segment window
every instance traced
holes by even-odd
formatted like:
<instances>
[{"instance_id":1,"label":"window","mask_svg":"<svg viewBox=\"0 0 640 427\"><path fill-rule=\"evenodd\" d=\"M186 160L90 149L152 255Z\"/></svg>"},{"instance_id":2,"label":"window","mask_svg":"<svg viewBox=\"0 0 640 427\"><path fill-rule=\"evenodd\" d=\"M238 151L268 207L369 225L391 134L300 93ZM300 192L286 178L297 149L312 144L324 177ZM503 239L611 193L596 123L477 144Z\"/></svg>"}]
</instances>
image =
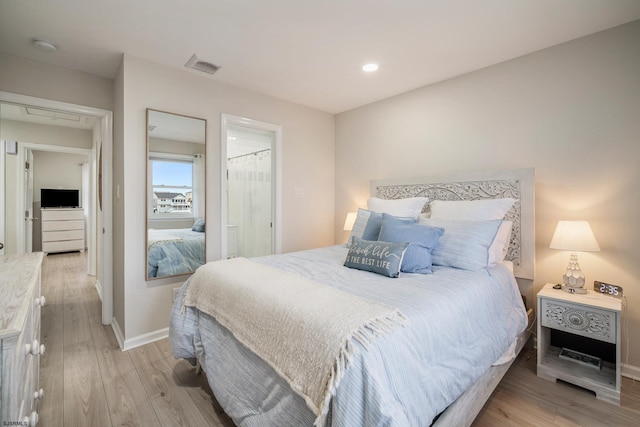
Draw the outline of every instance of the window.
<instances>
[{"instance_id":1,"label":"window","mask_svg":"<svg viewBox=\"0 0 640 427\"><path fill-rule=\"evenodd\" d=\"M193 217L193 193L194 168L192 159L174 159L151 157L150 159L151 173L152 201L150 201L152 208L150 210L152 218L171 217Z\"/></svg>"}]
</instances>

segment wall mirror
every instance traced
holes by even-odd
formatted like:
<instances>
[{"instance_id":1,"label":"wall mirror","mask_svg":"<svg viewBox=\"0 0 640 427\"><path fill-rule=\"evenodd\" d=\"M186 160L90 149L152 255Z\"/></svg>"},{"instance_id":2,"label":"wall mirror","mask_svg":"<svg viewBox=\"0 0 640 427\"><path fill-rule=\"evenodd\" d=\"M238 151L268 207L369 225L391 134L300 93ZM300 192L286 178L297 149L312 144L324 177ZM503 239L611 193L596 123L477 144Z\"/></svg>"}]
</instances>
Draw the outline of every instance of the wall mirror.
<instances>
[{"instance_id":1,"label":"wall mirror","mask_svg":"<svg viewBox=\"0 0 640 427\"><path fill-rule=\"evenodd\" d=\"M192 273L205 262L205 184L206 120L147 108L147 159L146 212L146 279L150 280Z\"/></svg>"}]
</instances>

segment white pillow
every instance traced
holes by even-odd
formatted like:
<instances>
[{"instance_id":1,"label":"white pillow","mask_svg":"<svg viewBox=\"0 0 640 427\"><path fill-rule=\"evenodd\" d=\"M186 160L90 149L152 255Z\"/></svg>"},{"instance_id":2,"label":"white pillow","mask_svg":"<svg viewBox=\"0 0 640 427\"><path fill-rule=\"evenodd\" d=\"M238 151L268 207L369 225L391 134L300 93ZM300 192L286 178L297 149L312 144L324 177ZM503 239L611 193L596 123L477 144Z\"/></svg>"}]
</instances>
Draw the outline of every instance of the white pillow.
<instances>
[{"instance_id":1,"label":"white pillow","mask_svg":"<svg viewBox=\"0 0 640 427\"><path fill-rule=\"evenodd\" d=\"M426 197L418 197L399 199L382 199L373 197L368 200L368 209L374 212L385 213L402 218L411 218L415 220L421 213L425 205L430 200Z\"/></svg>"},{"instance_id":2,"label":"white pillow","mask_svg":"<svg viewBox=\"0 0 640 427\"><path fill-rule=\"evenodd\" d=\"M507 254L510 243L511 232L513 224L512 221L502 221L495 238L489 249L489 266L493 266L502 262Z\"/></svg>"},{"instance_id":3,"label":"white pillow","mask_svg":"<svg viewBox=\"0 0 640 427\"><path fill-rule=\"evenodd\" d=\"M507 212L515 202L517 200L510 198L502 198L500 199L466 200L464 201L452 201L434 200L430 202L430 218L438 219L461 220L488 220L503 219Z\"/></svg>"}]
</instances>

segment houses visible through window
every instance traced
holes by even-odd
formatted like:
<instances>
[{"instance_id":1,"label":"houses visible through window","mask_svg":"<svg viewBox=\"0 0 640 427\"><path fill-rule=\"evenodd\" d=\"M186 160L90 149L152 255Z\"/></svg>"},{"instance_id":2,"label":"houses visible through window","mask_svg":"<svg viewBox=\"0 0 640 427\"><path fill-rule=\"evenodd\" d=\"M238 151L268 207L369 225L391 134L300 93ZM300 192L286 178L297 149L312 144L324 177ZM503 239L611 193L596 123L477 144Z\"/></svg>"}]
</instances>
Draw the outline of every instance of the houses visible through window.
<instances>
[{"instance_id":1,"label":"houses visible through window","mask_svg":"<svg viewBox=\"0 0 640 427\"><path fill-rule=\"evenodd\" d=\"M189 160L183 160L156 158L151 158L151 182L153 198L152 205L152 216L193 216L193 161Z\"/></svg>"}]
</instances>

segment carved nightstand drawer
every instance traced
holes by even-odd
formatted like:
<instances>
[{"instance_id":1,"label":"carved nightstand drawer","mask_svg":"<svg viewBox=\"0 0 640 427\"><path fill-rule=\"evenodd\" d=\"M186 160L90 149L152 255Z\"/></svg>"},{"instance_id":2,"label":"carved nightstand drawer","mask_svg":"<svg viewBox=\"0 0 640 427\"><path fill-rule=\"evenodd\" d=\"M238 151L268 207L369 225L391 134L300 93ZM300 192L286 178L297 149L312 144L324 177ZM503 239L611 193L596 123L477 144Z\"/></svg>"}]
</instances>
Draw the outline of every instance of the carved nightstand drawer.
<instances>
[{"instance_id":1,"label":"carved nightstand drawer","mask_svg":"<svg viewBox=\"0 0 640 427\"><path fill-rule=\"evenodd\" d=\"M568 332L590 338L611 343L616 343L616 323L615 312L606 311L565 302L546 299L542 299L541 302L542 307L541 320L543 326Z\"/></svg>"}]
</instances>

